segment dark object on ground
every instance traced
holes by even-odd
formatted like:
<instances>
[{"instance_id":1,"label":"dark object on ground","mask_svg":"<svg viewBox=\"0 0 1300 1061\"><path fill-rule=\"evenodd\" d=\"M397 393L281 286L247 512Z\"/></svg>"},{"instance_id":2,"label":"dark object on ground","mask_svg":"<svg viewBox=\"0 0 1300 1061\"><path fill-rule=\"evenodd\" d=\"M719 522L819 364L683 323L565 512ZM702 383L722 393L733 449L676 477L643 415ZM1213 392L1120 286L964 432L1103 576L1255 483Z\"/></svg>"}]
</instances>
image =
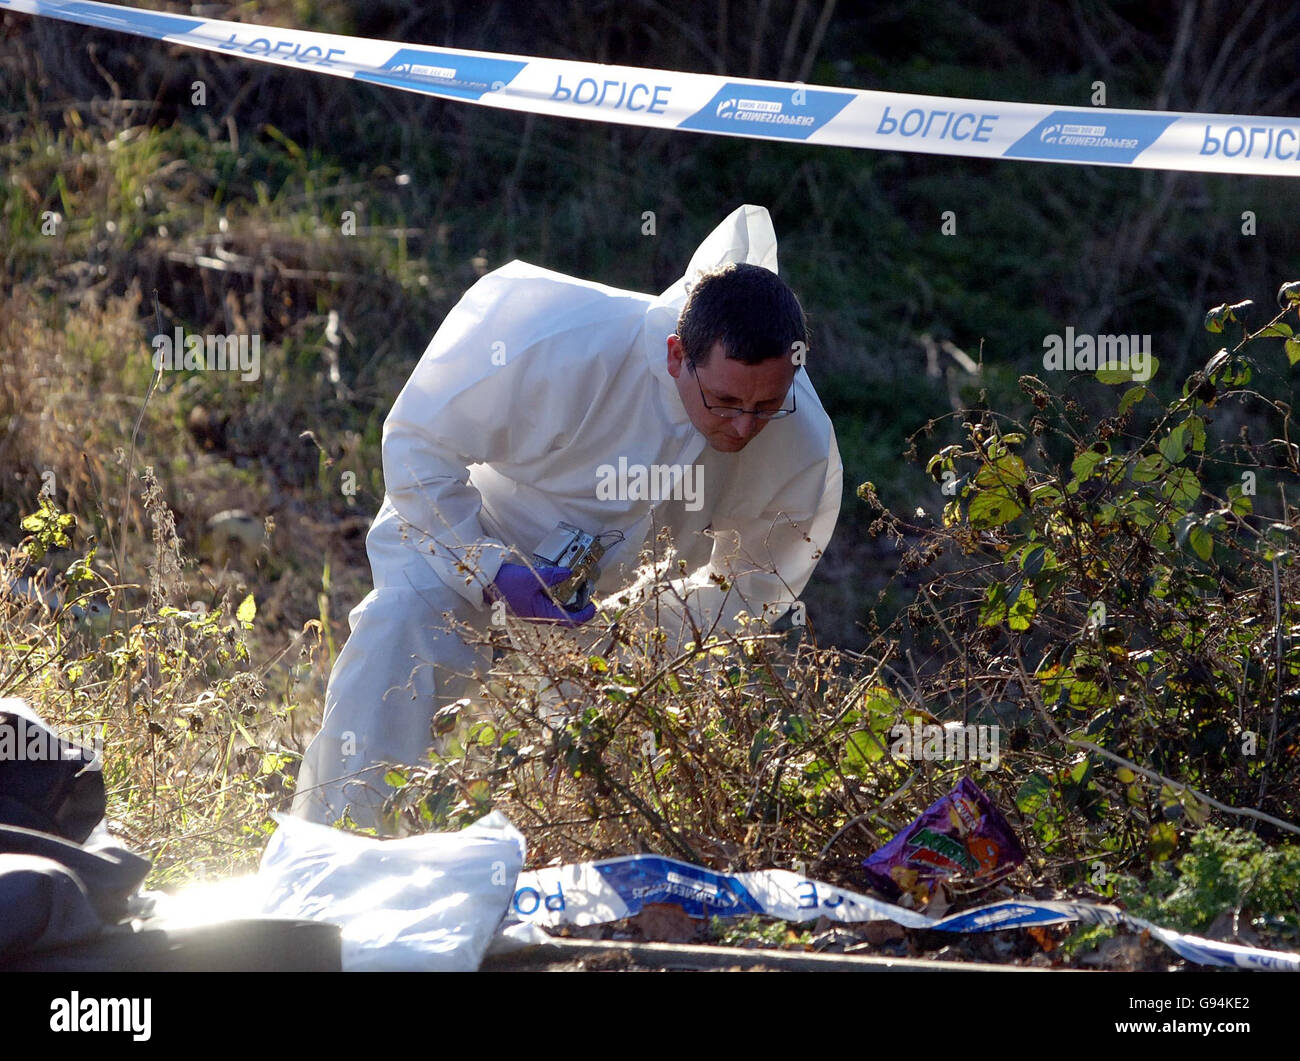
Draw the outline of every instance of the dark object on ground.
<instances>
[{"instance_id":1,"label":"dark object on ground","mask_svg":"<svg viewBox=\"0 0 1300 1061\"><path fill-rule=\"evenodd\" d=\"M171 927L162 919L149 917L150 903L138 892L150 869L150 861L116 844L100 826L107 806L101 761L93 749L61 738L21 701L5 700L0 707L0 971L340 971L341 962L340 930L333 925L283 919L248 919L201 926Z\"/></svg>"},{"instance_id":2,"label":"dark object on ground","mask_svg":"<svg viewBox=\"0 0 1300 1061\"><path fill-rule=\"evenodd\" d=\"M247 971L268 972L341 971L340 928L331 924L305 921L248 919L170 930L163 921L146 921L137 932L123 925L107 929L94 939L73 945L17 955L7 960L0 958L0 971L59 972L195 972L202 971L225 972Z\"/></svg>"},{"instance_id":3,"label":"dark object on ground","mask_svg":"<svg viewBox=\"0 0 1300 1061\"><path fill-rule=\"evenodd\" d=\"M0 959L30 951L76 943L96 937L105 926L131 916L131 900L149 872L150 862L114 843L104 830L94 834L107 806L101 761L93 749L60 737L21 701L6 700L0 711L0 910Z\"/></svg>"}]
</instances>

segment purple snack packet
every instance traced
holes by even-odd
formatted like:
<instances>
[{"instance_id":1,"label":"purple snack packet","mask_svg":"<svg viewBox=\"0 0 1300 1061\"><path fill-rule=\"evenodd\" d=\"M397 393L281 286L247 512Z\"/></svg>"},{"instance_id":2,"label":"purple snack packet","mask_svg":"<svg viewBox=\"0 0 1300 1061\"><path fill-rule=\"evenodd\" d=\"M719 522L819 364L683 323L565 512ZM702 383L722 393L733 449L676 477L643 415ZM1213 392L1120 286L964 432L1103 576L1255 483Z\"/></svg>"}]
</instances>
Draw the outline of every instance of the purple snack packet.
<instances>
[{"instance_id":1,"label":"purple snack packet","mask_svg":"<svg viewBox=\"0 0 1300 1061\"><path fill-rule=\"evenodd\" d=\"M934 883L942 879L957 877L991 877L1022 863L1026 856L1010 826L983 791L969 778L965 778L862 863L871 887L894 901L909 893L919 906L929 901Z\"/></svg>"}]
</instances>

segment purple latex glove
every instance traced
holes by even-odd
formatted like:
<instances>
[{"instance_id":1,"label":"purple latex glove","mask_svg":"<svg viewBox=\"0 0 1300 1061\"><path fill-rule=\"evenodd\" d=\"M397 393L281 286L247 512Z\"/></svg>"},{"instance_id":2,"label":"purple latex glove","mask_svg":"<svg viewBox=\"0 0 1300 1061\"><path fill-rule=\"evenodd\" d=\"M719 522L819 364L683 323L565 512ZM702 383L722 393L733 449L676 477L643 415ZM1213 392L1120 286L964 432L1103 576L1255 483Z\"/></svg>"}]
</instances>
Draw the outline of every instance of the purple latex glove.
<instances>
[{"instance_id":1,"label":"purple latex glove","mask_svg":"<svg viewBox=\"0 0 1300 1061\"><path fill-rule=\"evenodd\" d=\"M544 588L556 585L569 578L572 573L568 567L538 566L535 571L523 565L504 563L486 594L489 598L504 600L514 615L527 620L555 622L567 626L575 626L587 622L595 615L596 607L592 602L581 610L571 613L557 606Z\"/></svg>"}]
</instances>

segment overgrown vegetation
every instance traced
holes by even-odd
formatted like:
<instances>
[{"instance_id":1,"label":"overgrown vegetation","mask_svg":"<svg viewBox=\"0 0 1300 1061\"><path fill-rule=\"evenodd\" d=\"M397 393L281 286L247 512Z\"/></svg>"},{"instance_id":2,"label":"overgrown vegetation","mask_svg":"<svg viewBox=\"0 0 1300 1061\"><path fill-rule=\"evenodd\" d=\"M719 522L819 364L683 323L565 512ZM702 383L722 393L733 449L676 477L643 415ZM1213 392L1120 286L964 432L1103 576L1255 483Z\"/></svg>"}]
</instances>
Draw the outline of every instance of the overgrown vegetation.
<instances>
[{"instance_id":1,"label":"overgrown vegetation","mask_svg":"<svg viewBox=\"0 0 1300 1061\"><path fill-rule=\"evenodd\" d=\"M210 866L215 877L255 864L258 846L273 827L267 812L292 783L288 769L298 757L281 749L285 711L266 707L265 667L253 664L244 638L257 617L252 594L237 603L226 596L214 607L175 607L181 558L171 519L150 468L143 471L143 505L155 531L148 586L127 586L111 576L118 567L94 542L84 553L74 547L75 518L59 512L47 498L23 523L24 545L0 558L0 696L19 696L86 746L102 748L110 830L154 859L153 885L159 886L205 876ZM314 646L302 640L303 656Z\"/></svg>"},{"instance_id":2,"label":"overgrown vegetation","mask_svg":"<svg viewBox=\"0 0 1300 1061\"><path fill-rule=\"evenodd\" d=\"M1295 843L1270 847L1259 836L1240 829L1226 829L1211 825L1192 834L1187 851L1175 861L1155 864L1148 880L1124 873L1113 881L1116 896L1130 913L1161 926L1197 935L1209 935L1258 945L1261 938L1293 950L1300 944L1300 849ZM1102 925L1079 928L1065 944L1066 953L1075 956L1114 936L1114 929Z\"/></svg>"},{"instance_id":3,"label":"overgrown vegetation","mask_svg":"<svg viewBox=\"0 0 1300 1061\"><path fill-rule=\"evenodd\" d=\"M1300 358L1295 329L1300 284L1286 284L1279 295L1283 310L1252 331L1249 303L1218 307L1206 317L1210 331L1237 333L1138 434L1130 430L1134 408L1153 394L1119 369L1097 373L1113 390L1115 411L1097 422L1034 376L1021 379L1038 413L1025 425L988 411L965 414L966 445L943 446L927 466L949 497L938 521L904 526L864 483L881 534L920 536L903 567L923 570L948 551L959 559L923 583L915 603L860 656L818 647L812 637L753 630L731 637L700 631L680 654L667 651L652 622L619 613L604 653L541 651L489 683L481 716L458 704L439 715L446 742L430 767L389 776L402 787L394 810L415 827L455 827L497 806L535 833L537 858L574 859L651 849L734 869L810 861L809 871L853 884L855 864L951 786L972 764L896 758L889 735L897 724L954 722L998 727L1004 749L1000 763L982 763L974 775L1011 813L1034 858L1018 882L1123 898L1209 823L1248 824L1274 843L1300 834L1300 620L1293 545L1300 518L1285 500L1300 483L1290 406L1270 393ZM1299 885L1292 847L1282 847L1253 895L1263 918L1294 927ZM1205 867L1193 858L1182 886L1164 869L1148 895L1172 891L1180 923L1214 918L1225 896L1198 883ZM1242 405L1260 412L1271 438L1224 435ZM1206 486L1212 480L1231 483L1221 497Z\"/></svg>"},{"instance_id":4,"label":"overgrown vegetation","mask_svg":"<svg viewBox=\"0 0 1300 1061\"><path fill-rule=\"evenodd\" d=\"M972 775L1008 815L1032 858L1010 885L1117 898L1151 919L1198 931L1232 903L1263 941L1293 946L1297 888L1291 824L1300 818L1300 679L1294 551L1297 454L1291 418L1296 289L1271 325L1256 308L1222 305L1208 321L1229 345L1206 360L1202 304L1265 287L1298 235L1294 182L973 161L689 137L487 111L67 27L2 13L0 268L0 525L9 546L0 573L0 695L22 695L63 728L93 727L105 738L113 827L156 862L152 885L252 866L274 809L283 809L349 609L368 588L362 534L384 491L378 441L384 414L442 315L479 274L514 257L638 290L667 287L707 229L741 200L772 208L785 272L813 316L815 383L836 425L850 483L861 483L806 599L816 629L749 630L673 655L629 615L599 651L525 658L495 674L483 706L440 717L441 754L430 764L395 765L406 784L394 810L413 828L456 826L498 805L525 831L536 860L657 850L732 868L792 864L852 884L858 861L950 786L972 764L894 760L889 729L915 720L1001 726L1001 765ZM1275 5L1191 21L1178 4L1124 12L1084 2L1067 16L989 4L898 5L834 18L825 32L774 3L741 43L708 6L664 4L676 21L656 36L612 8L579 21L542 6L517 19L488 3L472 22L393 1L371 5L243 4L240 17L367 35L856 86L1079 104L1095 76L1107 80L1111 105L1293 113L1297 91L1283 52L1300 14ZM1082 386L1041 372L1041 337L1069 322L1081 331L1150 332L1162 363L1155 380ZM262 374L251 384L193 371L151 376L155 288L167 330L262 335ZM227 541L210 521L226 510L245 510L261 540ZM537 679L563 687L573 713L558 724ZM896 460L921 420L930 420L918 461ZM641 236L644 210L657 214L656 238ZM957 235L941 235L944 210L957 212ZM979 358L970 374L945 343Z\"/></svg>"}]
</instances>

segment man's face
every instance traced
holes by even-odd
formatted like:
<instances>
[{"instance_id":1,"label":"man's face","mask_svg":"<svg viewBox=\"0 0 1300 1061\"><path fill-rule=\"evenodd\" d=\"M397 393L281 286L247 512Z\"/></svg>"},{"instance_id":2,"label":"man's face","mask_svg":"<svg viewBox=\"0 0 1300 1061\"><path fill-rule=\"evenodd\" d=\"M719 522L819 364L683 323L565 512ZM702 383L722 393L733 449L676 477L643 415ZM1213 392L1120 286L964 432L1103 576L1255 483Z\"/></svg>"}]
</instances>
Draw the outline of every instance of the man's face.
<instances>
[{"instance_id":1,"label":"man's face","mask_svg":"<svg viewBox=\"0 0 1300 1061\"><path fill-rule=\"evenodd\" d=\"M710 412L705 403L711 406L738 406L747 409L779 409L785 403L797 369L791 359L782 357L751 365L727 358L721 343L715 345L706 363L697 367L694 374L689 369L680 339L675 334L668 337L668 371L675 381L683 404L693 424L706 438L711 447L722 452L739 452L769 423L749 413L735 418L724 418Z\"/></svg>"}]
</instances>

